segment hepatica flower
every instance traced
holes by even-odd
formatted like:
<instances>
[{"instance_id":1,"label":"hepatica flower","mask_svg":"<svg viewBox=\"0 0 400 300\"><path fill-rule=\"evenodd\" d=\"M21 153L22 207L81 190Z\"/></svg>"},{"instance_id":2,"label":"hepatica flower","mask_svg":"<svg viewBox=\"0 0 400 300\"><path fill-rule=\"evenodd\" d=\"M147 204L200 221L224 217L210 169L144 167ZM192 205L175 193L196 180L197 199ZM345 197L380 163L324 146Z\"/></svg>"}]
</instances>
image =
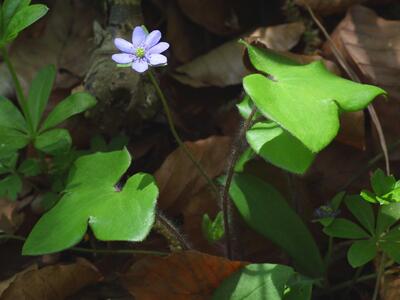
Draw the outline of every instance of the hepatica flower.
<instances>
[{"instance_id":1,"label":"hepatica flower","mask_svg":"<svg viewBox=\"0 0 400 300\"><path fill-rule=\"evenodd\" d=\"M165 42L159 42L161 38L161 33L159 30L155 30L148 34L145 31L140 25L134 28L132 36L132 43L121 38L117 38L113 41L115 45L122 53L112 55L112 59L119 64L131 65L134 70L140 73L144 72L151 66L155 67L158 66L162 66L167 64L167 57L161 54L163 52L169 48L169 44Z\"/></svg>"}]
</instances>

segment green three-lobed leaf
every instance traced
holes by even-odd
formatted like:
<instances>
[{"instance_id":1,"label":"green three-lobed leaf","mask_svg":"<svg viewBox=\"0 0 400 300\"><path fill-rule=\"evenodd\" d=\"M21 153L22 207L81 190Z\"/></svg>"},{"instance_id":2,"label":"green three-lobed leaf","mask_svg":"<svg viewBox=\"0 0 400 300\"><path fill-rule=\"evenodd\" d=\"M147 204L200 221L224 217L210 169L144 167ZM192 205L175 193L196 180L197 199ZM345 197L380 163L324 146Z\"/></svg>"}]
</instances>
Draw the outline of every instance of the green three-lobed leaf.
<instances>
[{"instance_id":1,"label":"green three-lobed leaf","mask_svg":"<svg viewBox=\"0 0 400 300\"><path fill-rule=\"evenodd\" d=\"M105 153L99 153L83 156L76 161L70 175L64 195L56 205L39 220L28 237L23 248L23 255L37 255L61 251L78 243L84 235L89 225L98 240L109 241L142 241L148 234L153 224L155 216L155 208L158 191L154 178L150 175L142 173L136 174L128 179L122 190L115 186L131 164L131 158L126 148L124 150Z\"/></svg>"},{"instance_id":2,"label":"green three-lobed leaf","mask_svg":"<svg viewBox=\"0 0 400 300\"><path fill-rule=\"evenodd\" d=\"M277 123L298 139L313 152L318 152L328 145L337 134L339 127L339 112L344 111L355 111L363 109L378 95L385 94L384 90L374 86L356 83L337 76L329 72L320 60L306 65L302 65L270 51L247 45L250 61L257 70L269 75L254 74L246 76L243 81L243 85L246 92L251 98L264 116Z\"/></svg>"}]
</instances>

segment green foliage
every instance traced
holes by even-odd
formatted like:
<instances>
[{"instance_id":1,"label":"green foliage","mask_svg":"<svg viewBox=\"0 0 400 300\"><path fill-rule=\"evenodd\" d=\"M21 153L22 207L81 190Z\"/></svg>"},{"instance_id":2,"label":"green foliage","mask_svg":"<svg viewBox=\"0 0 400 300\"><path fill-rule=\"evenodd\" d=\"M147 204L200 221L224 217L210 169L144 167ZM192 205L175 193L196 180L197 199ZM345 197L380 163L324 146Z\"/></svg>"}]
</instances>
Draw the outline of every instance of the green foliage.
<instances>
[{"instance_id":1,"label":"green foliage","mask_svg":"<svg viewBox=\"0 0 400 300\"><path fill-rule=\"evenodd\" d=\"M54 65L50 65L42 69L41 69L33 80L29 91L28 98L27 102L28 112L30 119L33 132L36 132L39 122L46 107L52 88L54 80L55 80L56 72Z\"/></svg>"},{"instance_id":2,"label":"green foliage","mask_svg":"<svg viewBox=\"0 0 400 300\"><path fill-rule=\"evenodd\" d=\"M25 146L29 143L28 128L23 116L20 112L11 101L1 96L0 97L0 157L8 156L13 153L17 149L21 148Z\"/></svg>"},{"instance_id":3,"label":"green foliage","mask_svg":"<svg viewBox=\"0 0 400 300\"><path fill-rule=\"evenodd\" d=\"M323 274L324 268L321 256L317 246L311 234L300 218L291 208L279 192L274 188L260 179L251 175L243 174L238 174L234 176L230 190L230 195L241 215L249 226L278 245L291 256L297 269L307 275L314 277L318 277Z\"/></svg>"},{"instance_id":4,"label":"green foliage","mask_svg":"<svg viewBox=\"0 0 400 300\"><path fill-rule=\"evenodd\" d=\"M25 119L16 106L12 102L5 98L0 96L0 137L1 141L0 154L11 153L26 146L28 144L32 142L36 149L48 154L58 154L69 151L71 144L71 138L69 132L64 129L58 129L54 127L70 117L74 115L82 112L95 105L96 101L91 95L81 92L73 94L62 101L51 111L47 118L43 120L43 113L48 103L49 97L55 77L55 70L54 66L49 66L42 69L38 74L33 81L29 92L28 103L28 110ZM41 119L44 123L40 126Z\"/></svg>"},{"instance_id":5,"label":"green foliage","mask_svg":"<svg viewBox=\"0 0 400 300\"><path fill-rule=\"evenodd\" d=\"M329 225L335 220L335 216L339 213L339 208L345 196L345 192L341 192L337 194L336 194L328 205L324 205L317 209L317 217L316 221L320 222L325 227Z\"/></svg>"},{"instance_id":6,"label":"green foliage","mask_svg":"<svg viewBox=\"0 0 400 300\"><path fill-rule=\"evenodd\" d=\"M400 250L398 246L398 242L400 238L399 226L392 227L400 218L400 203L393 203L381 206L376 219L371 205L363 200L359 195L345 197L344 203L348 209L360 224L359 225L349 220L341 218L333 219L329 224L321 222L324 227L324 233L332 237L342 238L355 240L349 249L347 254L347 258L351 266L355 268L363 265L371 261L376 256L379 251L383 251L391 258L400 264Z\"/></svg>"},{"instance_id":7,"label":"green foliage","mask_svg":"<svg viewBox=\"0 0 400 300\"><path fill-rule=\"evenodd\" d=\"M363 109L377 96L386 93L381 89L374 86L356 83L337 76L329 72L321 61L314 62L306 65L302 65L294 61L270 51L247 45L250 61L257 70L269 75L269 77L261 74L253 74L246 76L243 80L244 89L264 116L277 123L300 141L313 152L318 152L328 145L337 134L339 127L339 112L344 111L355 111Z\"/></svg>"},{"instance_id":8,"label":"green foliage","mask_svg":"<svg viewBox=\"0 0 400 300\"><path fill-rule=\"evenodd\" d=\"M243 152L237 161L235 165L234 171L240 173L238 172L243 172L246 164L255 157L256 154L253 149L249 147Z\"/></svg>"},{"instance_id":9,"label":"green foliage","mask_svg":"<svg viewBox=\"0 0 400 300\"><path fill-rule=\"evenodd\" d=\"M222 212L219 212L213 221L212 221L208 215L208 214L203 215L202 226L202 231L205 238L211 243L213 243L219 240L223 237L224 233L224 229L223 216Z\"/></svg>"},{"instance_id":10,"label":"green foliage","mask_svg":"<svg viewBox=\"0 0 400 300\"><path fill-rule=\"evenodd\" d=\"M313 162L315 155L298 140L288 132L284 130L275 122L262 121L253 125L251 129L247 131L246 136L248 143L255 152L267 161L279 167L291 172L301 174L305 172Z\"/></svg>"},{"instance_id":11,"label":"green foliage","mask_svg":"<svg viewBox=\"0 0 400 300\"><path fill-rule=\"evenodd\" d=\"M21 31L35 22L45 15L49 9L45 5L39 4L30 5L30 0L4 0L3 5L0 6L0 49L6 45L16 38Z\"/></svg>"},{"instance_id":12,"label":"green foliage","mask_svg":"<svg viewBox=\"0 0 400 300\"><path fill-rule=\"evenodd\" d=\"M299 280L299 276L291 267L275 264L250 264L239 270L223 281L214 293L212 299L219 300L240 300L244 299L251 300L267 299L270 300L289 300L293 299L300 300L306 300L311 299L311 295L312 281Z\"/></svg>"},{"instance_id":13,"label":"green foliage","mask_svg":"<svg viewBox=\"0 0 400 300\"><path fill-rule=\"evenodd\" d=\"M4 163L7 157L13 156L18 157L17 150L25 147L31 143L39 152L40 158L44 154L49 154L55 156L65 156L70 150L72 142L71 137L68 130L55 127L73 115L80 113L95 105L96 101L92 96L86 93L74 93L56 105L46 118L42 118L48 102L55 76L55 70L54 66L48 66L39 71L32 83L29 93L26 110L21 113L19 109L9 100L0 95L0 158L4 158L0 163ZM7 169L10 174L0 180L0 196L6 196L14 200L22 187L22 177L36 176L43 170L38 159L28 159L22 163L18 169L14 167ZM66 163L70 166L70 161L66 159ZM57 168L57 162L53 167Z\"/></svg>"},{"instance_id":14,"label":"green foliage","mask_svg":"<svg viewBox=\"0 0 400 300\"><path fill-rule=\"evenodd\" d=\"M147 236L154 222L156 201L158 194L158 189L152 176L142 173L136 174L128 179L121 191L116 185L131 163L131 157L125 148L124 150L105 153L97 153L83 156L76 160L74 167L71 171L67 186L62 197L52 209L42 216L28 237L23 248L23 255L37 255L56 252L69 248L79 242L86 233L88 223L97 239L105 241L141 241Z\"/></svg>"},{"instance_id":15,"label":"green foliage","mask_svg":"<svg viewBox=\"0 0 400 300\"><path fill-rule=\"evenodd\" d=\"M35 159L28 159L23 161L18 165L18 157L17 153L12 153L14 154L4 157L0 158L0 175L3 175L3 177L0 181L0 197L5 197L11 200L16 200L18 194L22 189L22 177L29 177L38 175L41 171L41 166L39 161Z\"/></svg>"},{"instance_id":16,"label":"green foliage","mask_svg":"<svg viewBox=\"0 0 400 300\"><path fill-rule=\"evenodd\" d=\"M38 159L30 158L31 159L26 159L26 160L22 162L18 169L18 171L24 175L26 177L36 176L40 174L42 170L41 169L41 164L39 160Z\"/></svg>"},{"instance_id":17,"label":"green foliage","mask_svg":"<svg viewBox=\"0 0 400 300\"><path fill-rule=\"evenodd\" d=\"M107 143L103 136L99 135L96 135L91 139L90 144L90 151L93 152L107 152L111 151L120 150L127 146L129 142L129 138L124 134L120 134L115 136Z\"/></svg>"},{"instance_id":18,"label":"green foliage","mask_svg":"<svg viewBox=\"0 0 400 300\"><path fill-rule=\"evenodd\" d=\"M396 181L396 179L391 175L387 176L381 169L377 169L374 173L371 178L371 184L373 192L366 190L362 190L360 194L363 199L369 202L374 203L378 203L382 205L395 202L400 202L400 181Z\"/></svg>"},{"instance_id":19,"label":"green foliage","mask_svg":"<svg viewBox=\"0 0 400 300\"><path fill-rule=\"evenodd\" d=\"M0 182L0 195L8 198L9 199L14 200L17 198L17 194L21 191L22 187L22 182L19 176L15 174L11 174L3 178Z\"/></svg>"}]
</instances>

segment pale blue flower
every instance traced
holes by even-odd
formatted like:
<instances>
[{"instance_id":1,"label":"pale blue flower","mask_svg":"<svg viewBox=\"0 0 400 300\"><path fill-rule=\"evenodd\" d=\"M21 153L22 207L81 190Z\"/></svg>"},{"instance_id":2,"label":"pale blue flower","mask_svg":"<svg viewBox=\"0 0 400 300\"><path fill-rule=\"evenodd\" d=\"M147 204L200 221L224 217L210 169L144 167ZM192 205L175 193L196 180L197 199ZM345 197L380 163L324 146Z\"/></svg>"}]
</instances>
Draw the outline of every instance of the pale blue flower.
<instances>
[{"instance_id":1,"label":"pale blue flower","mask_svg":"<svg viewBox=\"0 0 400 300\"><path fill-rule=\"evenodd\" d=\"M115 45L122 53L112 55L112 59L119 64L130 64L135 71L142 73L146 71L149 66L162 66L167 64L167 57L161 54L163 52L169 48L169 44L165 42L159 42L161 38L161 33L159 30L155 30L148 34L145 31L141 26L136 26L132 34L132 43L120 38L116 38L114 41Z\"/></svg>"}]
</instances>

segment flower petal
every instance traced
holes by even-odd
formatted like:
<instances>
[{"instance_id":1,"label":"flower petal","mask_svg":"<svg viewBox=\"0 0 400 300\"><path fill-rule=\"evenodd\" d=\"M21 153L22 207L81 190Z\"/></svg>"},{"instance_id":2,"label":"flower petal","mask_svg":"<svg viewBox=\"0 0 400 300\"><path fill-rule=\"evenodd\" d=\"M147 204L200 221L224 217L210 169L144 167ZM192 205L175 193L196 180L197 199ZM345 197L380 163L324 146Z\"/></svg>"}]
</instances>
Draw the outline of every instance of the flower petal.
<instances>
[{"instance_id":1,"label":"flower petal","mask_svg":"<svg viewBox=\"0 0 400 300\"><path fill-rule=\"evenodd\" d=\"M145 72L148 68L148 63L143 59L139 59L135 61L134 61L132 65L132 69L133 69L138 72L141 73Z\"/></svg>"},{"instance_id":2,"label":"flower petal","mask_svg":"<svg viewBox=\"0 0 400 300\"><path fill-rule=\"evenodd\" d=\"M149 54L159 54L163 52L168 49L170 45L167 43L165 42L161 42L151 48L146 52Z\"/></svg>"},{"instance_id":3,"label":"flower petal","mask_svg":"<svg viewBox=\"0 0 400 300\"><path fill-rule=\"evenodd\" d=\"M129 42L125 40L120 38L116 38L115 40L114 38L114 43L117 48L121 51L126 53L130 53L132 54L134 53L134 49L133 45Z\"/></svg>"},{"instance_id":4,"label":"flower petal","mask_svg":"<svg viewBox=\"0 0 400 300\"><path fill-rule=\"evenodd\" d=\"M153 30L146 38L145 43L144 45L146 49L149 49L154 46L160 41L161 37L161 32L158 30Z\"/></svg>"},{"instance_id":5,"label":"flower petal","mask_svg":"<svg viewBox=\"0 0 400 300\"><path fill-rule=\"evenodd\" d=\"M149 56L149 60L151 65L154 66L165 65L167 62L167 57L161 54L152 54L150 55Z\"/></svg>"},{"instance_id":6,"label":"flower petal","mask_svg":"<svg viewBox=\"0 0 400 300\"><path fill-rule=\"evenodd\" d=\"M147 34L141 26L136 26L133 31L132 36L132 42L134 46L139 46L145 41Z\"/></svg>"},{"instance_id":7,"label":"flower petal","mask_svg":"<svg viewBox=\"0 0 400 300\"><path fill-rule=\"evenodd\" d=\"M116 54L112 55L112 58L116 63L120 64L124 64L131 63L133 61L134 57L134 55L130 54L122 53L118 53L120 54Z\"/></svg>"}]
</instances>

